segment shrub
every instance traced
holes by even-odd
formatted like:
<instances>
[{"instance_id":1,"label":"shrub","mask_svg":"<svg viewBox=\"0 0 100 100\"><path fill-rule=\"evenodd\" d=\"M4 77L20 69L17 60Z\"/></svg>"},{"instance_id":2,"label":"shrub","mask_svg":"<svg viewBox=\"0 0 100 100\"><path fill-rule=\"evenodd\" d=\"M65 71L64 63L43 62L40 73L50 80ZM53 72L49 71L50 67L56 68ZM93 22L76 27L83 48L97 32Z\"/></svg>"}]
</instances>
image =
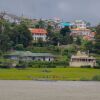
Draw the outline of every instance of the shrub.
<instances>
[{"instance_id":1,"label":"shrub","mask_svg":"<svg viewBox=\"0 0 100 100\"><path fill-rule=\"evenodd\" d=\"M81 66L81 68L91 68L91 66L89 65L83 65L85 66Z\"/></svg>"},{"instance_id":2,"label":"shrub","mask_svg":"<svg viewBox=\"0 0 100 100\"><path fill-rule=\"evenodd\" d=\"M24 48L23 44L17 44L15 47L16 50L24 50Z\"/></svg>"},{"instance_id":3,"label":"shrub","mask_svg":"<svg viewBox=\"0 0 100 100\"><path fill-rule=\"evenodd\" d=\"M92 80L95 81L100 81L100 75L97 75L93 77Z\"/></svg>"},{"instance_id":4,"label":"shrub","mask_svg":"<svg viewBox=\"0 0 100 100\"><path fill-rule=\"evenodd\" d=\"M80 78L80 81L88 81L88 79L84 77Z\"/></svg>"},{"instance_id":5,"label":"shrub","mask_svg":"<svg viewBox=\"0 0 100 100\"><path fill-rule=\"evenodd\" d=\"M31 61L33 62L29 62L28 66L32 68L35 68L33 67L38 68L56 68L56 66L68 66L69 63L66 61L57 61L49 62L35 61Z\"/></svg>"},{"instance_id":6,"label":"shrub","mask_svg":"<svg viewBox=\"0 0 100 100\"><path fill-rule=\"evenodd\" d=\"M95 69L100 69L100 66L94 66Z\"/></svg>"},{"instance_id":7,"label":"shrub","mask_svg":"<svg viewBox=\"0 0 100 100\"><path fill-rule=\"evenodd\" d=\"M16 68L24 68L28 67L28 63L27 62L19 61L19 64L16 65Z\"/></svg>"}]
</instances>

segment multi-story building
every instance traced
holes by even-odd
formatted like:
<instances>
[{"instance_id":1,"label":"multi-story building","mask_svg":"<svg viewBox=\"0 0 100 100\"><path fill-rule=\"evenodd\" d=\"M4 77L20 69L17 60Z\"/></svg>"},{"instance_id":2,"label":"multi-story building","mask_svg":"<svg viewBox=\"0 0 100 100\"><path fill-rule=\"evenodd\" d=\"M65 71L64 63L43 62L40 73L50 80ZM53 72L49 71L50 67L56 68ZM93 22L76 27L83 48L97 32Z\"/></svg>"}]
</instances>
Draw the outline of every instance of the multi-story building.
<instances>
[{"instance_id":1,"label":"multi-story building","mask_svg":"<svg viewBox=\"0 0 100 100\"><path fill-rule=\"evenodd\" d=\"M46 41L47 35L48 34L46 30L41 28L37 29L38 28L31 28L29 29L32 34L33 38L34 41L38 41L40 38L44 41Z\"/></svg>"},{"instance_id":2,"label":"multi-story building","mask_svg":"<svg viewBox=\"0 0 100 100\"><path fill-rule=\"evenodd\" d=\"M75 29L71 29L72 33L70 33L74 36L79 36L90 35L91 34L91 30L89 29L83 28L85 29L76 28Z\"/></svg>"},{"instance_id":3,"label":"multi-story building","mask_svg":"<svg viewBox=\"0 0 100 100\"><path fill-rule=\"evenodd\" d=\"M75 20L77 21L73 22L73 26L76 28L84 29L88 27L88 26L87 22L86 22L82 20Z\"/></svg>"},{"instance_id":4,"label":"multi-story building","mask_svg":"<svg viewBox=\"0 0 100 100\"><path fill-rule=\"evenodd\" d=\"M74 36L80 36L84 38L82 39L89 40L93 40L96 33L91 31L92 30L88 28L89 26L85 21L81 20L76 20L73 24L73 28L71 30L71 35Z\"/></svg>"}]
</instances>

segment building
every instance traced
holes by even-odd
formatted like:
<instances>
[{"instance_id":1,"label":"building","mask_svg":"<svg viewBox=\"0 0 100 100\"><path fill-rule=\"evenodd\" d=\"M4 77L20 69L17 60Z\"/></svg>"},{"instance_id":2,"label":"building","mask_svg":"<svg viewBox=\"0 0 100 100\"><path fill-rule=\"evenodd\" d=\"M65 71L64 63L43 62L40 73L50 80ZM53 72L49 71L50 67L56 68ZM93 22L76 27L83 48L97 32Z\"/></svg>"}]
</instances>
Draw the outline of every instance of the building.
<instances>
[{"instance_id":1,"label":"building","mask_svg":"<svg viewBox=\"0 0 100 100\"><path fill-rule=\"evenodd\" d=\"M91 30L90 29L86 29L74 28L76 29L71 29L71 34L74 36L81 36L90 35L91 34Z\"/></svg>"},{"instance_id":2,"label":"building","mask_svg":"<svg viewBox=\"0 0 100 100\"><path fill-rule=\"evenodd\" d=\"M33 39L34 41L38 41L40 38L44 41L46 41L47 35L48 34L46 30L41 28L37 29L38 28L31 28L29 29L32 34Z\"/></svg>"},{"instance_id":3,"label":"building","mask_svg":"<svg viewBox=\"0 0 100 100\"><path fill-rule=\"evenodd\" d=\"M50 53L33 53L29 51L15 51L9 54L4 56L5 58L19 61L21 60L22 61L54 61L55 60L55 56Z\"/></svg>"},{"instance_id":4,"label":"building","mask_svg":"<svg viewBox=\"0 0 100 100\"><path fill-rule=\"evenodd\" d=\"M89 27L89 26L87 22L82 20L76 20L73 22L73 26L76 28L85 29L88 27Z\"/></svg>"},{"instance_id":5,"label":"building","mask_svg":"<svg viewBox=\"0 0 100 100\"><path fill-rule=\"evenodd\" d=\"M76 35L76 37L79 36L83 37L84 40L94 40L94 39L96 32L92 32L90 29L86 29L74 28L76 29L71 29L71 35L75 37Z\"/></svg>"},{"instance_id":6,"label":"building","mask_svg":"<svg viewBox=\"0 0 100 100\"><path fill-rule=\"evenodd\" d=\"M70 62L70 66L73 67L78 67L90 65L91 67L96 66L96 59L94 57L90 56L83 52L78 51L76 55L72 55Z\"/></svg>"},{"instance_id":7,"label":"building","mask_svg":"<svg viewBox=\"0 0 100 100\"><path fill-rule=\"evenodd\" d=\"M68 22L60 22L59 25L60 29L66 27L71 27L72 25L72 23Z\"/></svg>"}]
</instances>

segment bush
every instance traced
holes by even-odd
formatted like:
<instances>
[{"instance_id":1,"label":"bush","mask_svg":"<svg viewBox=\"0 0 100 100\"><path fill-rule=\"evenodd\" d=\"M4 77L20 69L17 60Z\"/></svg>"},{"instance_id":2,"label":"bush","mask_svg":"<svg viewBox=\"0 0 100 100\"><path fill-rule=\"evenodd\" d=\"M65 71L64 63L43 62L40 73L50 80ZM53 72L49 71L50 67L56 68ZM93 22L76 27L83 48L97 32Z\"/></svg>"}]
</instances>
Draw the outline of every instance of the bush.
<instances>
[{"instance_id":1,"label":"bush","mask_svg":"<svg viewBox=\"0 0 100 100\"><path fill-rule=\"evenodd\" d=\"M81 68L91 68L91 66L89 65L83 65L85 66L81 66Z\"/></svg>"},{"instance_id":2,"label":"bush","mask_svg":"<svg viewBox=\"0 0 100 100\"><path fill-rule=\"evenodd\" d=\"M97 75L93 77L92 80L95 81L100 81L100 75Z\"/></svg>"},{"instance_id":3,"label":"bush","mask_svg":"<svg viewBox=\"0 0 100 100\"><path fill-rule=\"evenodd\" d=\"M100 69L100 66L94 66L95 69Z\"/></svg>"},{"instance_id":4,"label":"bush","mask_svg":"<svg viewBox=\"0 0 100 100\"><path fill-rule=\"evenodd\" d=\"M88 79L84 77L80 78L80 81L88 81Z\"/></svg>"},{"instance_id":5,"label":"bush","mask_svg":"<svg viewBox=\"0 0 100 100\"><path fill-rule=\"evenodd\" d=\"M24 48L23 44L17 44L15 47L16 50L24 50Z\"/></svg>"},{"instance_id":6,"label":"bush","mask_svg":"<svg viewBox=\"0 0 100 100\"><path fill-rule=\"evenodd\" d=\"M19 61L19 64L16 65L16 68L27 68L28 67L28 63L27 62Z\"/></svg>"},{"instance_id":7,"label":"bush","mask_svg":"<svg viewBox=\"0 0 100 100\"><path fill-rule=\"evenodd\" d=\"M56 68L56 66L68 66L69 63L66 61L57 61L49 62L35 61L31 61L33 62L29 62L28 66L31 68Z\"/></svg>"}]
</instances>

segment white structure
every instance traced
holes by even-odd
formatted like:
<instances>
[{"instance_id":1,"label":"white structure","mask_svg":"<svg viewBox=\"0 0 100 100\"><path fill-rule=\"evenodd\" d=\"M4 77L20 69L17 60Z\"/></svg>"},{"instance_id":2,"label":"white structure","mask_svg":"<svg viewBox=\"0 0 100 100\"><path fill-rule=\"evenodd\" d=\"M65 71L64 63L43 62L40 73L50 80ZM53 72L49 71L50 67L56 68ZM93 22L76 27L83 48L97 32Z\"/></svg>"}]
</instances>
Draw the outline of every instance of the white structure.
<instances>
[{"instance_id":1,"label":"white structure","mask_svg":"<svg viewBox=\"0 0 100 100\"><path fill-rule=\"evenodd\" d=\"M40 29L33 28L28 29L31 31L33 38L34 41L38 41L40 38L44 41L46 41L47 33L48 32L44 29L42 29L38 28Z\"/></svg>"},{"instance_id":2,"label":"white structure","mask_svg":"<svg viewBox=\"0 0 100 100\"><path fill-rule=\"evenodd\" d=\"M75 36L83 36L87 35L87 36L91 35L91 31L92 30L88 29L83 28L85 29L76 28L75 29L71 29L71 34Z\"/></svg>"},{"instance_id":3,"label":"white structure","mask_svg":"<svg viewBox=\"0 0 100 100\"><path fill-rule=\"evenodd\" d=\"M83 29L87 28L87 23L85 21L81 20L75 20L77 21L73 22L73 25L77 28Z\"/></svg>"},{"instance_id":4,"label":"white structure","mask_svg":"<svg viewBox=\"0 0 100 100\"><path fill-rule=\"evenodd\" d=\"M87 65L90 65L91 67L96 66L96 59L95 58L91 56L91 57L85 53L83 51L83 53L79 51L78 51L76 55L72 55L70 62L70 66L73 67L79 67Z\"/></svg>"}]
</instances>

